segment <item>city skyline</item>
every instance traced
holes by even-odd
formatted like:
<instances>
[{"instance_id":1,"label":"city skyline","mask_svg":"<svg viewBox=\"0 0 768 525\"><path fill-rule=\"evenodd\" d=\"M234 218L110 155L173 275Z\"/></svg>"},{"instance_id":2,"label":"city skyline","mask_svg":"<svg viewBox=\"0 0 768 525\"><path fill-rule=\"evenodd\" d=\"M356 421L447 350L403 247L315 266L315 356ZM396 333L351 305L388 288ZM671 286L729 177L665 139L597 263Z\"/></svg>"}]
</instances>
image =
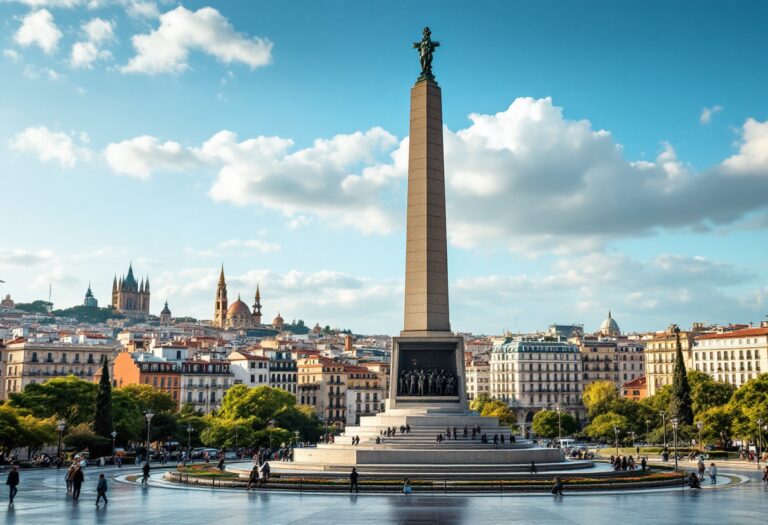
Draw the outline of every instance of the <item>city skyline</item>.
<instances>
[{"instance_id":1,"label":"city skyline","mask_svg":"<svg viewBox=\"0 0 768 525\"><path fill-rule=\"evenodd\" d=\"M227 3L79 2L9 1L0 6L4 19L0 73L6 81L0 101L0 167L9 196L2 206L15 225L4 230L0 267L0 293L21 301L47 298L50 283L57 308L80 304L89 282L101 305L108 305L112 279L133 261L135 271L152 279L152 313L158 314L167 298L174 314L211 319L220 265L224 263L231 296L250 297L260 283L266 321L277 315L372 333L395 333L401 328L408 87L418 75L415 51L408 47L427 22L442 45L433 66L444 97L452 329L495 334L505 329L535 331L553 323L577 322L595 331L610 308L624 331L660 330L670 322L760 322L768 311L765 234L768 184L768 131L764 59L768 50L755 11L768 14L766 6L745 1L722 18L722 4L703 3L693 18L682 5L636 11L617 5L548 3L550 13L529 3L485 4L486 10L393 4L390 8L347 5L343 14L309 3L295 3L296 12L263 5L257 17L245 6Z\"/></svg>"}]
</instances>

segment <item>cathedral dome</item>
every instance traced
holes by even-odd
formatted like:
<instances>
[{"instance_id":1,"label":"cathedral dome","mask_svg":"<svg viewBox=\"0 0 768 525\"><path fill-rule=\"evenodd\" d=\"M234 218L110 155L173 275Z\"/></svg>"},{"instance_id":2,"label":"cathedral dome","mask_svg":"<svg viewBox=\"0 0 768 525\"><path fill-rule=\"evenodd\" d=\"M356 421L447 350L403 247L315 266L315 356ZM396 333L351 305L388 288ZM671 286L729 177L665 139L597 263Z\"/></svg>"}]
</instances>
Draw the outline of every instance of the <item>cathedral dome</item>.
<instances>
[{"instance_id":1,"label":"cathedral dome","mask_svg":"<svg viewBox=\"0 0 768 525\"><path fill-rule=\"evenodd\" d=\"M284 320L281 316L279 312L278 315L274 318L272 323L273 327L280 328L284 327Z\"/></svg>"},{"instance_id":2,"label":"cathedral dome","mask_svg":"<svg viewBox=\"0 0 768 525\"><path fill-rule=\"evenodd\" d=\"M246 316L250 316L251 314L249 307L243 301L239 299L229 306L227 310L227 317Z\"/></svg>"},{"instance_id":3,"label":"cathedral dome","mask_svg":"<svg viewBox=\"0 0 768 525\"><path fill-rule=\"evenodd\" d=\"M616 336L621 335L621 331L617 322L613 319L610 310L608 316L602 323L598 332L602 335L611 336Z\"/></svg>"}]
</instances>

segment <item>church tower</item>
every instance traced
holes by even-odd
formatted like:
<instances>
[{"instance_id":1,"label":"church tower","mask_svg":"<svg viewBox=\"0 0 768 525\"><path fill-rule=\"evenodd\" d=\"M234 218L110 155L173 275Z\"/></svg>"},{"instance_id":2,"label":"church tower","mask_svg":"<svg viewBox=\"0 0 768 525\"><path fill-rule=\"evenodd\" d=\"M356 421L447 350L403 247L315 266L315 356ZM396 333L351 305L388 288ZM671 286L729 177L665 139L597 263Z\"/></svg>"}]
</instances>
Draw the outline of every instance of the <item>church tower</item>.
<instances>
[{"instance_id":1,"label":"church tower","mask_svg":"<svg viewBox=\"0 0 768 525\"><path fill-rule=\"evenodd\" d=\"M220 276L217 289L215 305L215 310L213 324L216 327L224 329L225 325L226 319L226 314L228 306L227 293L227 288L224 274L223 265L222 263Z\"/></svg>"},{"instance_id":2,"label":"church tower","mask_svg":"<svg viewBox=\"0 0 768 525\"><path fill-rule=\"evenodd\" d=\"M113 280L112 293L112 295L111 304L113 308L117 308L118 286L117 282L116 273Z\"/></svg>"},{"instance_id":3,"label":"church tower","mask_svg":"<svg viewBox=\"0 0 768 525\"><path fill-rule=\"evenodd\" d=\"M255 295L255 302L253 306L253 310L252 314L254 326L259 326L261 323L262 315L261 310L262 306L260 302L260 292L259 285L257 282L257 289Z\"/></svg>"}]
</instances>

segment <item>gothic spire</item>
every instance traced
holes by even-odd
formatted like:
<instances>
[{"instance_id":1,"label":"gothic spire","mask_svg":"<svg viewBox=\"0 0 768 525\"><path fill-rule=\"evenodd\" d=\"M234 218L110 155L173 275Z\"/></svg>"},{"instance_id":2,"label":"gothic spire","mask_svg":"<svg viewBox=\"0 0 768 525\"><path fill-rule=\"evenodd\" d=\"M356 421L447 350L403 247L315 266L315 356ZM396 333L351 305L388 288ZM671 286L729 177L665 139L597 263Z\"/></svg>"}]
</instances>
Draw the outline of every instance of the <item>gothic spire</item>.
<instances>
[{"instance_id":1,"label":"gothic spire","mask_svg":"<svg viewBox=\"0 0 768 525\"><path fill-rule=\"evenodd\" d=\"M145 293L149 294L150 292L150 285L148 276L147 275L145 282Z\"/></svg>"}]
</instances>

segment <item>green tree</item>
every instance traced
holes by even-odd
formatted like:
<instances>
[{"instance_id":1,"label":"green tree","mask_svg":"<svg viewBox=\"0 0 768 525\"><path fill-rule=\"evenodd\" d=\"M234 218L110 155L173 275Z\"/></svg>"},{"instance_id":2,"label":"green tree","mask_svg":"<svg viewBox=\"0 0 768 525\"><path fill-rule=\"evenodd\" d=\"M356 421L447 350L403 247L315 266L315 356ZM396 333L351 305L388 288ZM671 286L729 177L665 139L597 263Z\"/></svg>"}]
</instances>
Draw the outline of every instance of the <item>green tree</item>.
<instances>
[{"instance_id":1,"label":"green tree","mask_svg":"<svg viewBox=\"0 0 768 525\"><path fill-rule=\"evenodd\" d=\"M22 443L24 438L24 432L20 423L18 411L12 407L5 405L0 405L0 450L7 454Z\"/></svg>"},{"instance_id":2,"label":"green tree","mask_svg":"<svg viewBox=\"0 0 768 525\"><path fill-rule=\"evenodd\" d=\"M694 412L697 416L711 408L726 405L730 400L736 389L733 385L715 380L709 375L700 371L692 370L687 373L691 391L692 407Z\"/></svg>"},{"instance_id":3,"label":"green tree","mask_svg":"<svg viewBox=\"0 0 768 525\"><path fill-rule=\"evenodd\" d=\"M729 405L723 406L713 406L696 417L703 423L702 434L702 438L705 442L714 440L718 441L720 447L727 447L731 440L731 430L734 418L733 410Z\"/></svg>"},{"instance_id":4,"label":"green tree","mask_svg":"<svg viewBox=\"0 0 768 525\"><path fill-rule=\"evenodd\" d=\"M95 407L95 413L93 429L96 434L105 438L109 436L114 429L113 423L112 400L112 390L109 372L108 361L105 357L103 361L102 372L97 393Z\"/></svg>"},{"instance_id":5,"label":"green tree","mask_svg":"<svg viewBox=\"0 0 768 525\"><path fill-rule=\"evenodd\" d=\"M95 403L97 387L94 383L81 380L72 375L61 378L55 378L43 383L33 383L26 386L23 392L10 394L10 404L15 407L27 409L34 416L40 418L54 417L58 419L63 418L70 425L76 425L91 422L95 411Z\"/></svg>"},{"instance_id":6,"label":"green tree","mask_svg":"<svg viewBox=\"0 0 768 525\"><path fill-rule=\"evenodd\" d=\"M615 428L619 430L620 439L630 428L630 424L626 417L612 412L598 415L591 422L584 430L585 434L592 438L610 441L615 438Z\"/></svg>"},{"instance_id":7,"label":"green tree","mask_svg":"<svg viewBox=\"0 0 768 525\"><path fill-rule=\"evenodd\" d=\"M517 416L514 410L511 409L505 402L498 400L493 400L483 405L481 412L481 416L496 417L498 418L501 425L508 426L513 426L516 424Z\"/></svg>"},{"instance_id":8,"label":"green tree","mask_svg":"<svg viewBox=\"0 0 768 525\"><path fill-rule=\"evenodd\" d=\"M277 426L292 431L299 431L299 439L302 441L308 441L313 442L317 441L323 432L323 425L314 412L312 407L305 405L297 405L281 412L274 418Z\"/></svg>"},{"instance_id":9,"label":"green tree","mask_svg":"<svg viewBox=\"0 0 768 525\"><path fill-rule=\"evenodd\" d=\"M578 422L570 413L560 413L559 416L557 411L547 410L542 410L535 414L533 420L532 429L535 434L542 437L550 439L558 437L558 435L565 436L575 433L578 429Z\"/></svg>"},{"instance_id":10,"label":"green tree","mask_svg":"<svg viewBox=\"0 0 768 525\"><path fill-rule=\"evenodd\" d=\"M492 400L488 393L485 393L480 394L474 399L470 403L470 409L479 413L481 413L485 404L490 403Z\"/></svg>"},{"instance_id":11,"label":"green tree","mask_svg":"<svg viewBox=\"0 0 768 525\"><path fill-rule=\"evenodd\" d=\"M597 381L585 387L582 396L582 401L587 409L590 418L609 412L611 410L611 406L619 397L616 387L612 381Z\"/></svg>"},{"instance_id":12,"label":"green tree","mask_svg":"<svg viewBox=\"0 0 768 525\"><path fill-rule=\"evenodd\" d=\"M740 387L733 395L729 403L733 415L732 430L734 436L757 440L758 430L758 419L768 423L768 373L763 373Z\"/></svg>"},{"instance_id":13,"label":"green tree","mask_svg":"<svg viewBox=\"0 0 768 525\"><path fill-rule=\"evenodd\" d=\"M207 446L211 446L224 449L246 446L253 446L257 442L253 418L243 419L225 419L209 417L207 423L206 428L201 432L200 437L201 441Z\"/></svg>"},{"instance_id":14,"label":"green tree","mask_svg":"<svg viewBox=\"0 0 768 525\"><path fill-rule=\"evenodd\" d=\"M24 415L19 418L19 424L22 432L23 440L23 446L28 447L28 455L32 455L45 445L55 442L57 438L56 424L54 418L40 419L30 415Z\"/></svg>"},{"instance_id":15,"label":"green tree","mask_svg":"<svg viewBox=\"0 0 768 525\"><path fill-rule=\"evenodd\" d=\"M117 389L133 398L137 405L141 413L150 411L156 414L165 413L173 413L176 409L176 403L169 394L150 385L146 384L130 384Z\"/></svg>"},{"instance_id":16,"label":"green tree","mask_svg":"<svg viewBox=\"0 0 768 525\"><path fill-rule=\"evenodd\" d=\"M87 423L83 423L72 428L69 432L63 439L64 444L69 447L74 448L78 453L86 450L92 453L92 457L96 457L96 451L104 449L110 445L110 440L104 437L100 436L93 432Z\"/></svg>"},{"instance_id":17,"label":"green tree","mask_svg":"<svg viewBox=\"0 0 768 525\"><path fill-rule=\"evenodd\" d=\"M139 406L132 396L121 388L117 388L112 393L112 407L113 423L114 429L117 433L115 443L125 445L133 441L140 440L143 436L142 432L145 427L145 418L140 409Z\"/></svg>"},{"instance_id":18,"label":"green tree","mask_svg":"<svg viewBox=\"0 0 768 525\"><path fill-rule=\"evenodd\" d=\"M276 427L271 428L267 428L260 430L255 433L255 444L259 446L270 446L273 448L279 447L282 443L289 444L294 438L292 432L286 429Z\"/></svg>"},{"instance_id":19,"label":"green tree","mask_svg":"<svg viewBox=\"0 0 768 525\"><path fill-rule=\"evenodd\" d=\"M675 325L674 330L676 338L676 360L673 375L669 412L671 416L679 418L681 424L686 425L691 425L694 420L691 395L691 391L687 376L680 338L680 328Z\"/></svg>"},{"instance_id":20,"label":"green tree","mask_svg":"<svg viewBox=\"0 0 768 525\"><path fill-rule=\"evenodd\" d=\"M294 395L281 389L264 386L250 388L245 385L235 385L228 390L223 399L220 414L225 419L242 419L256 417L255 426L265 426L269 420L273 419L283 412L296 406L296 400Z\"/></svg>"},{"instance_id":21,"label":"green tree","mask_svg":"<svg viewBox=\"0 0 768 525\"><path fill-rule=\"evenodd\" d=\"M37 300L30 303L16 303L15 308L16 309L31 313L35 313L46 314L51 310L53 303L41 300Z\"/></svg>"}]
</instances>

